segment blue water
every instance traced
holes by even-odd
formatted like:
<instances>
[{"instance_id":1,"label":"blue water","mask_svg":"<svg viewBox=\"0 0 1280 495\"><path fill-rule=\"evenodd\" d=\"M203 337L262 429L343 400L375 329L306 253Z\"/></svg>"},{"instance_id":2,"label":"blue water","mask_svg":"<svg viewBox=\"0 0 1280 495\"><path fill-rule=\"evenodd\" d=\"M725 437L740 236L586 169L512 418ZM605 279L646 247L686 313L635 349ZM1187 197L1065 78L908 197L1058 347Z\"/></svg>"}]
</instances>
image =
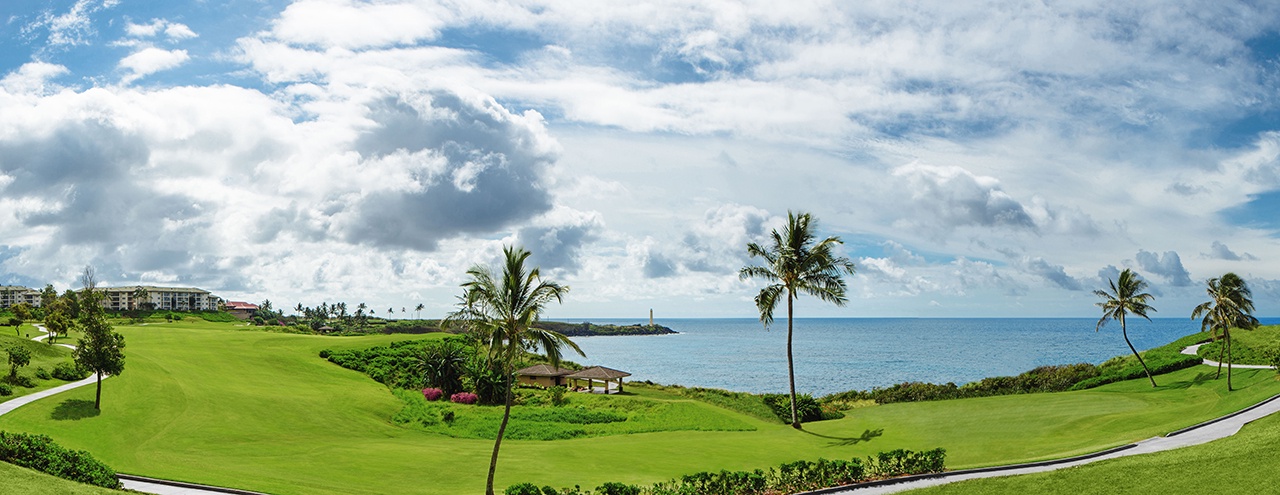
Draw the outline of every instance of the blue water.
<instances>
[{"instance_id":1,"label":"blue water","mask_svg":"<svg viewBox=\"0 0 1280 495\"><path fill-rule=\"evenodd\" d=\"M1115 321L1095 333L1096 319L1074 318L1052 319L913 319L814 319L796 320L794 346L797 391L817 396L853 389L863 390L908 381L961 384L991 376L1014 375L1041 365L1087 362L1096 364L1129 351ZM750 392L783 392L787 391L786 322L782 319L765 331L757 319L659 319L654 321L682 333L676 335L588 337L573 338L588 355L567 357L577 362L620 369L631 373L629 380L719 388ZM1128 334L1139 351L1159 346L1199 330L1199 323L1187 318L1129 321ZM625 319L590 319L595 323L648 323ZM1264 325L1280 323L1278 318L1263 318Z\"/></svg>"}]
</instances>

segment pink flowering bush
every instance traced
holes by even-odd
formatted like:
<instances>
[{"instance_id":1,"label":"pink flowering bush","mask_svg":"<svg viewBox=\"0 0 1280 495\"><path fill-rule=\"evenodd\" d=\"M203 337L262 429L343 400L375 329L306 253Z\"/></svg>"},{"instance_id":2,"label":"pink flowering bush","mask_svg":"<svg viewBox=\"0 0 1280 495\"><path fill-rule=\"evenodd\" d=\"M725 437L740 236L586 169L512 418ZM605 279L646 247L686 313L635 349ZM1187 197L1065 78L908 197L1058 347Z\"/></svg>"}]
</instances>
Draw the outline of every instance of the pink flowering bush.
<instances>
[{"instance_id":1,"label":"pink flowering bush","mask_svg":"<svg viewBox=\"0 0 1280 495\"><path fill-rule=\"evenodd\" d=\"M450 401L455 403L472 405L477 402L478 398L477 394L466 392L459 392L450 396Z\"/></svg>"},{"instance_id":2,"label":"pink flowering bush","mask_svg":"<svg viewBox=\"0 0 1280 495\"><path fill-rule=\"evenodd\" d=\"M424 388L422 391L424 398L428 401L435 401L440 399L443 395L443 391L438 388Z\"/></svg>"}]
</instances>

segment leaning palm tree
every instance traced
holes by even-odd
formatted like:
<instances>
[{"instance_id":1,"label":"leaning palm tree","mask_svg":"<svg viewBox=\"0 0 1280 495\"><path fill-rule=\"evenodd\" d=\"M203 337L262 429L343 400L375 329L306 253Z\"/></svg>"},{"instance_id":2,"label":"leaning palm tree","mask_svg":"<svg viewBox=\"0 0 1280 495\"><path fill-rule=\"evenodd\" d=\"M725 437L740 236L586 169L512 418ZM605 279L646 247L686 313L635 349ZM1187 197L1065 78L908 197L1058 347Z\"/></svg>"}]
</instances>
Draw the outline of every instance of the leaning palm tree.
<instances>
[{"instance_id":1,"label":"leaning palm tree","mask_svg":"<svg viewBox=\"0 0 1280 495\"><path fill-rule=\"evenodd\" d=\"M1130 341L1127 336L1126 315L1131 313L1151 321L1146 312L1157 311L1147 303L1155 297L1142 291L1149 285L1130 269L1125 269L1119 276L1118 281L1108 279L1110 290L1095 290L1093 293L1104 300L1095 304L1103 309L1103 314L1097 324L1095 331L1099 331L1106 323L1109 318L1119 321L1125 342L1138 360L1152 384L1153 388L1157 385L1149 369Z\"/></svg>"},{"instance_id":2,"label":"leaning palm tree","mask_svg":"<svg viewBox=\"0 0 1280 495\"><path fill-rule=\"evenodd\" d=\"M739 271L740 279L761 278L770 283L754 299L766 329L773 321L773 312L784 293L787 304L787 354L792 418L791 423L796 430L802 428L797 412L792 343L793 329L793 302L802 292L839 306L846 305L846 286L842 274L852 275L856 267L848 258L837 256L833 251L834 247L843 242L837 237L829 237L815 244L816 221L807 213L788 212L788 221L781 233L775 228L771 234L771 243L768 249L756 243L748 243L747 250L750 257L761 257L766 263L762 266L746 266Z\"/></svg>"},{"instance_id":3,"label":"leaning palm tree","mask_svg":"<svg viewBox=\"0 0 1280 495\"><path fill-rule=\"evenodd\" d=\"M1215 339L1220 338L1224 339L1224 343L1220 350L1218 376L1220 378L1224 352L1226 358L1228 391L1232 391L1231 376L1231 343L1230 328L1252 329L1260 323L1252 314L1254 307L1251 297L1251 292L1244 280L1234 273L1229 272L1218 278L1208 279L1206 291L1211 300L1194 307L1191 319L1201 318L1201 331L1209 330Z\"/></svg>"},{"instance_id":4,"label":"leaning palm tree","mask_svg":"<svg viewBox=\"0 0 1280 495\"><path fill-rule=\"evenodd\" d=\"M504 250L504 263L500 274L480 264L467 271L470 280L462 285L464 291L457 311L448 315L443 324L447 327L461 325L478 338L491 360L500 370L505 381L504 392L504 412L493 448L486 486L486 495L494 495L494 478L500 446L508 424L513 400L512 381L515 366L529 350L541 350L554 366L558 366L562 355L562 348L569 347L580 355L586 356L578 346L562 334L536 327L545 308L552 301L561 302L569 287L541 279L539 269L526 270L525 263L531 254L522 248L506 246Z\"/></svg>"}]
</instances>

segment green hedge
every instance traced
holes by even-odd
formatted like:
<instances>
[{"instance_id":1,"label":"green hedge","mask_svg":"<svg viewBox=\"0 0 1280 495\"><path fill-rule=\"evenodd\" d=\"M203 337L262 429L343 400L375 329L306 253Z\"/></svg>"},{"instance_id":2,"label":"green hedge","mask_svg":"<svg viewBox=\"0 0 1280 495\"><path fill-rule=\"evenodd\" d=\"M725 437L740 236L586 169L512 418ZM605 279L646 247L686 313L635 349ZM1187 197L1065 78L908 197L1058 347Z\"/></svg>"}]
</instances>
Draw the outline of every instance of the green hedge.
<instances>
[{"instance_id":1,"label":"green hedge","mask_svg":"<svg viewBox=\"0 0 1280 495\"><path fill-rule=\"evenodd\" d=\"M43 472L55 476L82 483L120 490L122 487L114 471L87 452L68 450L53 442L50 437L43 435L33 435L0 431L0 461Z\"/></svg>"},{"instance_id":2,"label":"green hedge","mask_svg":"<svg viewBox=\"0 0 1280 495\"><path fill-rule=\"evenodd\" d=\"M863 459L840 460L796 461L765 470L741 471L699 472L646 487L612 482L602 484L593 491L584 491L578 486L558 490L549 486L539 487L530 483L521 483L510 486L504 491L505 495L766 495L801 492L846 485L866 481L910 475L940 472L945 470L945 450L940 448L927 451L915 452L902 449L884 452Z\"/></svg>"}]
</instances>

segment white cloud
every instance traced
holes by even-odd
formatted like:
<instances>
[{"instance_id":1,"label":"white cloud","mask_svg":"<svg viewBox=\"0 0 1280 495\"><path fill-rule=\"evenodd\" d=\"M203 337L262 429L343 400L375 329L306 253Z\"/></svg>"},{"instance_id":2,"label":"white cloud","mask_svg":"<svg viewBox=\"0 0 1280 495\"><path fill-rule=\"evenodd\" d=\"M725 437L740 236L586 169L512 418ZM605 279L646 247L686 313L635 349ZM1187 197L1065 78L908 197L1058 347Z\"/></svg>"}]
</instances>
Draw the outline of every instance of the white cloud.
<instances>
[{"instance_id":1,"label":"white cloud","mask_svg":"<svg viewBox=\"0 0 1280 495\"><path fill-rule=\"evenodd\" d=\"M31 62L22 65L17 70L5 75L0 81L0 87L11 94L46 94L61 88L48 80L70 73L65 66L43 62Z\"/></svg>"},{"instance_id":2,"label":"white cloud","mask_svg":"<svg viewBox=\"0 0 1280 495\"><path fill-rule=\"evenodd\" d=\"M185 24L169 21L165 19L153 19L150 23L142 24L130 22L126 23L125 28L126 34L132 37L139 38L150 38L162 33L170 40L177 40L188 39L198 37L198 35Z\"/></svg>"},{"instance_id":3,"label":"white cloud","mask_svg":"<svg viewBox=\"0 0 1280 495\"><path fill-rule=\"evenodd\" d=\"M125 81L129 82L154 73L175 68L188 61L190 57L186 50L166 50L153 47L147 47L131 54L122 59L118 65L121 69L128 69L131 73L125 77Z\"/></svg>"}]
</instances>

